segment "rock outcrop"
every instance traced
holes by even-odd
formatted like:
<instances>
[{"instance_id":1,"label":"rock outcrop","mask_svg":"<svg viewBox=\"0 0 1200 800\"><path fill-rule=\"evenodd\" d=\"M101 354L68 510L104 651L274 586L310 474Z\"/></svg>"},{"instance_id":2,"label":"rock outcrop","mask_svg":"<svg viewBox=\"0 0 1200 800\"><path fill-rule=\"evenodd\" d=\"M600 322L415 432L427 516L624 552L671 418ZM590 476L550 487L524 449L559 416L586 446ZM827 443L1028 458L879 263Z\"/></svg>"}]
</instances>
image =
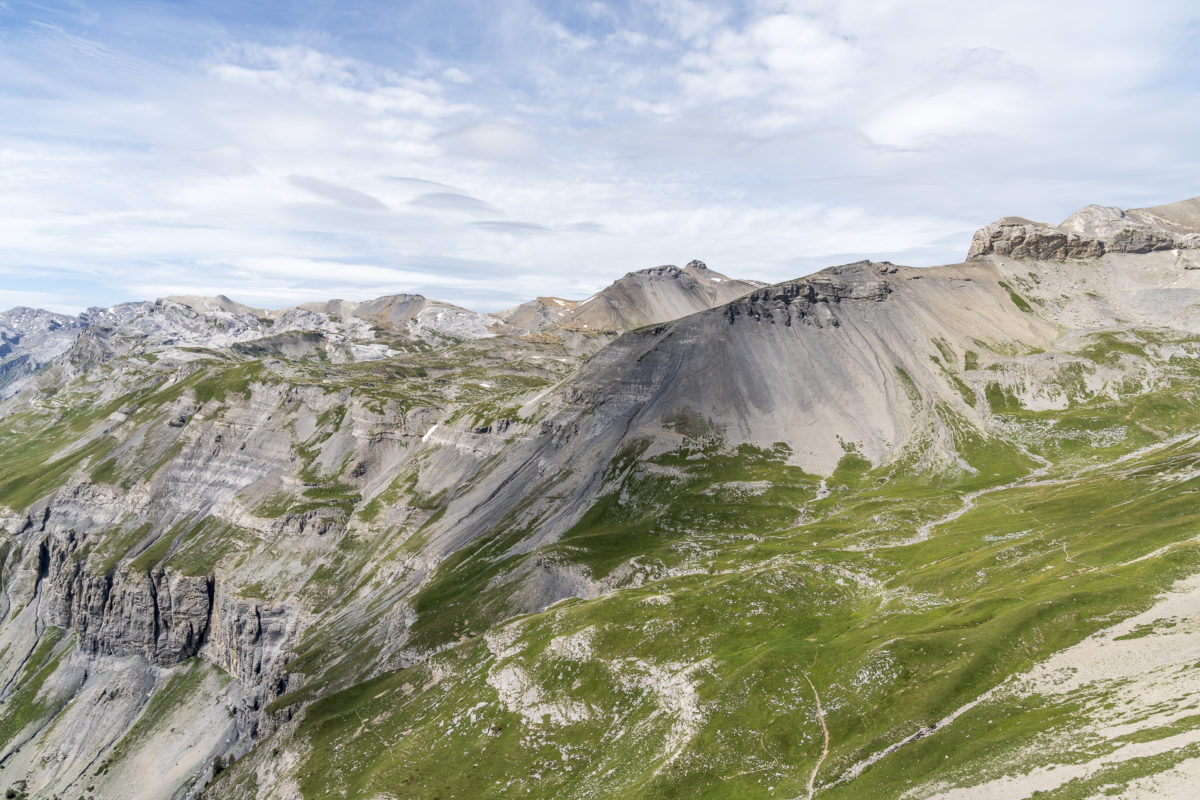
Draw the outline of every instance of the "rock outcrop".
<instances>
[{"instance_id":1,"label":"rock outcrop","mask_svg":"<svg viewBox=\"0 0 1200 800\"><path fill-rule=\"evenodd\" d=\"M1116 207L1089 205L1069 217L1058 226L1034 222L1018 217L1005 217L984 227L974 234L967 260L995 255L1018 259L1048 260L1095 259L1107 253L1124 253L1143 254L1162 251L1200 248L1200 197L1188 201L1154 208L1125 211Z\"/></svg>"},{"instance_id":2,"label":"rock outcrop","mask_svg":"<svg viewBox=\"0 0 1200 800\"><path fill-rule=\"evenodd\" d=\"M156 666L170 667L200 654L236 678L251 692L260 691L269 678L274 687L286 684L286 674L271 671L292 630L295 614L279 607L230 596L212 575L200 576L182 574L172 569L155 568L141 573L124 565L105 575L89 574L77 552L80 542L72 534L47 536L36 548L37 578L33 596L42 624L70 630L77 635L80 651L93 655L119 657L140 656Z\"/></svg>"},{"instance_id":3,"label":"rock outcrop","mask_svg":"<svg viewBox=\"0 0 1200 800\"><path fill-rule=\"evenodd\" d=\"M972 260L988 255L996 255L1019 259L1051 260L1084 259L1099 258L1105 251L1105 243L1095 238L1066 231L1048 224L1034 222L1018 217L1006 217L984 227L974 234L967 260Z\"/></svg>"}]
</instances>

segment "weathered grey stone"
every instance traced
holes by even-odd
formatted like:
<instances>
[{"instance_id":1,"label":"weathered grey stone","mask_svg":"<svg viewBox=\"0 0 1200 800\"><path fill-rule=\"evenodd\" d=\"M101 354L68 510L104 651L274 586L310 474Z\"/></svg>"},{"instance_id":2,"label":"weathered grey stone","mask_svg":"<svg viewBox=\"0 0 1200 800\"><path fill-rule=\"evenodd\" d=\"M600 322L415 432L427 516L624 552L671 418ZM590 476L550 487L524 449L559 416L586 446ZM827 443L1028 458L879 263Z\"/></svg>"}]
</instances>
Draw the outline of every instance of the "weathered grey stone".
<instances>
[{"instance_id":1,"label":"weathered grey stone","mask_svg":"<svg viewBox=\"0 0 1200 800\"><path fill-rule=\"evenodd\" d=\"M1016 217L1006 217L981 229L974 234L968 257L968 261L992 254L1019 259L1055 260L1099 258L1105 251L1105 243L1098 239L1063 230L1047 224L1034 222Z\"/></svg>"},{"instance_id":2,"label":"weathered grey stone","mask_svg":"<svg viewBox=\"0 0 1200 800\"><path fill-rule=\"evenodd\" d=\"M1100 258L1105 252L1142 254L1170 250L1200 248L1200 231L1197 226L1200 215L1200 198L1155 208L1125 211L1117 207L1094 205L1085 206L1057 226L1034 222L1018 217L1007 217L985 226L974 234L967 260L995 255L1019 259L1055 260Z\"/></svg>"}]
</instances>

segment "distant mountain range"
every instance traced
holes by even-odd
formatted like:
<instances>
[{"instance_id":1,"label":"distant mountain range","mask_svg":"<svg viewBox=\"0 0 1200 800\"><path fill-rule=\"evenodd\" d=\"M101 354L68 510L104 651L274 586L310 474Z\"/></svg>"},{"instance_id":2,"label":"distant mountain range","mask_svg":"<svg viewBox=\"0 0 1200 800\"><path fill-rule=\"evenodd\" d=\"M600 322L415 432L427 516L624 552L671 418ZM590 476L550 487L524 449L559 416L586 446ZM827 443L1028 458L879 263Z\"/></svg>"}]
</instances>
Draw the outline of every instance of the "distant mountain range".
<instances>
[{"instance_id":1,"label":"distant mountain range","mask_svg":"<svg viewBox=\"0 0 1200 800\"><path fill-rule=\"evenodd\" d=\"M364 302L333 300L277 310L254 308L224 297L171 296L154 302L125 303L108 309L92 308L77 317L18 306L0 314L0 398L14 395L34 373L64 353L85 329L127 327L119 334L132 339L132 346L167 344L219 347L285 332L320 332L345 359L364 360L386 357L391 351L377 341L380 333L434 343L504 334L529 334L557 328L613 333L673 319L719 305L762 285L758 282L733 280L694 260L681 269L672 265L631 272L601 292L579 303L557 298L539 298L495 315L477 313L454 305L411 294L391 295Z\"/></svg>"}]
</instances>

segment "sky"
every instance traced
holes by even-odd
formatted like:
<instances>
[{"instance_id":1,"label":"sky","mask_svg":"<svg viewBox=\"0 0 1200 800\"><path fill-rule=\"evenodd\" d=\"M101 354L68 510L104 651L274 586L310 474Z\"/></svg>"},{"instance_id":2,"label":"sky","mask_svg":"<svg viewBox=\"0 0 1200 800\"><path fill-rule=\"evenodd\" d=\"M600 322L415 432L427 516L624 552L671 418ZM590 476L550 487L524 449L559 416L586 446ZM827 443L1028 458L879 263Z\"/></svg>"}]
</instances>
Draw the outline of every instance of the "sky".
<instances>
[{"instance_id":1,"label":"sky","mask_svg":"<svg viewBox=\"0 0 1200 800\"><path fill-rule=\"evenodd\" d=\"M630 270L700 259L726 275L776 282L865 257L919 266L962 261L974 229L1006 214L1057 223L1086 203L1142 207L1200 195L1200 6L1188 1L765 0L725 4L703 0L531 0L56 2L1 1L0 6L0 308L24 304L61 311L176 294L223 295L264 308L337 297L354 300L409 291L489 312L544 294L582 299Z\"/></svg>"}]
</instances>

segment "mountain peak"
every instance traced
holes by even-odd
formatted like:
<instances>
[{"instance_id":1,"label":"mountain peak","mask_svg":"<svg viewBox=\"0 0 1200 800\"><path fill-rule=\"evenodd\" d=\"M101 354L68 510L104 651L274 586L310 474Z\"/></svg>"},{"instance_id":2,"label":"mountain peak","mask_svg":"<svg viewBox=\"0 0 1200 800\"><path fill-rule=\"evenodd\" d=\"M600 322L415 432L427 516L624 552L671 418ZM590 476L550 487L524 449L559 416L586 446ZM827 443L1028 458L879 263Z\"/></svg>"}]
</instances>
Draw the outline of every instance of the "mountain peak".
<instances>
[{"instance_id":1,"label":"mountain peak","mask_svg":"<svg viewBox=\"0 0 1200 800\"><path fill-rule=\"evenodd\" d=\"M233 300L222 294L214 297L195 296L189 295L183 296L179 295L165 297L163 300L181 305L201 313L223 312L238 315L249 314L255 316L266 316L270 313L264 309L254 308Z\"/></svg>"},{"instance_id":2,"label":"mountain peak","mask_svg":"<svg viewBox=\"0 0 1200 800\"><path fill-rule=\"evenodd\" d=\"M563 318L561 327L594 330L624 330L663 322L722 305L762 286L760 282L734 279L710 269L702 262L694 260L682 268L670 264L631 272L596 294L580 303L577 308Z\"/></svg>"}]
</instances>

